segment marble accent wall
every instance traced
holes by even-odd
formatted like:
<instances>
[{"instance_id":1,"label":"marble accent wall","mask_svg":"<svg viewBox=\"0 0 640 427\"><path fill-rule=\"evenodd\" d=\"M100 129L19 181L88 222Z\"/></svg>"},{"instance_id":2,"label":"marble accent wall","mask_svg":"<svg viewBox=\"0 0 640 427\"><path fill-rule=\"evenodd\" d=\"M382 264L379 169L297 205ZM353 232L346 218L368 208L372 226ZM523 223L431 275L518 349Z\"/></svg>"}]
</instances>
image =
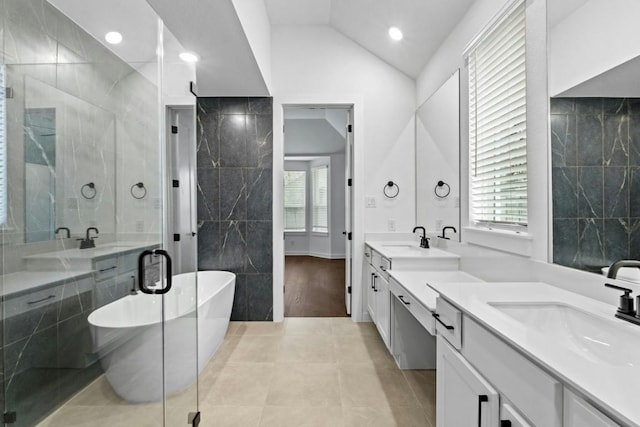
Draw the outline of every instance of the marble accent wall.
<instances>
[{"instance_id":1,"label":"marble accent wall","mask_svg":"<svg viewBox=\"0 0 640 427\"><path fill-rule=\"evenodd\" d=\"M273 196L272 187L272 141L273 127L272 98L245 98L224 97L220 98L198 98L197 107L198 140L197 151L198 203L198 270L228 270L237 274L232 320L273 320L273 305L272 290L273 286L272 215Z\"/></svg>"},{"instance_id":2,"label":"marble accent wall","mask_svg":"<svg viewBox=\"0 0 640 427\"><path fill-rule=\"evenodd\" d=\"M553 259L555 263L599 273L601 268L619 259L640 259L640 153L640 99L614 98L551 98L551 115L553 211Z\"/></svg>"}]
</instances>

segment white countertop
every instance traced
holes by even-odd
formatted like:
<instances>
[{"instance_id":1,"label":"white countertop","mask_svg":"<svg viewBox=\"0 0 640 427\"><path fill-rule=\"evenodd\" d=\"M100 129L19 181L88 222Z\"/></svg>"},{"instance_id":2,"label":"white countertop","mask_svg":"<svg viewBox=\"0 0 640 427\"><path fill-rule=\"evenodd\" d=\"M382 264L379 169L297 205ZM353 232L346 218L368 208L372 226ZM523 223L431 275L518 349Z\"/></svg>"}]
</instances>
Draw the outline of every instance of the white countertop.
<instances>
[{"instance_id":1,"label":"white countertop","mask_svg":"<svg viewBox=\"0 0 640 427\"><path fill-rule=\"evenodd\" d=\"M435 248L420 248L416 242L403 240L401 241L371 241L367 240L365 244L388 259L419 259L442 260L460 259L458 255Z\"/></svg>"},{"instance_id":2,"label":"white countertop","mask_svg":"<svg viewBox=\"0 0 640 427\"><path fill-rule=\"evenodd\" d=\"M449 271L407 271L389 270L389 275L405 288L411 295L431 311L435 311L436 307L436 299L438 294L431 286L436 283L445 282L481 282L483 281L469 274L459 270Z\"/></svg>"},{"instance_id":3,"label":"white countertop","mask_svg":"<svg viewBox=\"0 0 640 427\"><path fill-rule=\"evenodd\" d=\"M640 395L636 390L636 385L640 384L640 327L614 317L616 307L542 283L450 283L433 281L429 284L442 296L470 316L526 355L564 383L574 388L618 419L629 425L640 426ZM629 362L609 363L598 359L584 347L580 353L575 343L558 343L545 334L527 326L488 303L507 302L557 303L569 305L595 316L596 324L592 329L596 338L598 324L611 326L628 338L629 345L622 349L624 358L630 357ZM606 344L584 336L594 342L594 349Z\"/></svg>"},{"instance_id":4,"label":"white countertop","mask_svg":"<svg viewBox=\"0 0 640 427\"><path fill-rule=\"evenodd\" d=\"M150 247L159 245L158 242L113 242L101 246L98 242L95 248L87 249L78 249L78 248L35 254L23 257L25 259L89 259L106 257L128 252L135 251Z\"/></svg>"},{"instance_id":5,"label":"white countertop","mask_svg":"<svg viewBox=\"0 0 640 427\"><path fill-rule=\"evenodd\" d=\"M83 271L64 271L42 272L37 272L25 271L8 274L1 276L1 280L0 295L5 296L20 293L47 285L52 285L70 279L89 275L93 273L93 270L85 270Z\"/></svg>"}]
</instances>

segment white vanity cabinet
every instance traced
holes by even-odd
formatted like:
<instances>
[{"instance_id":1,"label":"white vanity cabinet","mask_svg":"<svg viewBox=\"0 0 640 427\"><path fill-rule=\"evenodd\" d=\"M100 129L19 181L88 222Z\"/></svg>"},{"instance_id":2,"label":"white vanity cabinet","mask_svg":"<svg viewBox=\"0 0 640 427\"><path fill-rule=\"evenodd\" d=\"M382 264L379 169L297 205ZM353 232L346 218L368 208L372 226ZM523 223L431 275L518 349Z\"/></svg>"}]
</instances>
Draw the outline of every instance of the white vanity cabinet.
<instances>
[{"instance_id":1,"label":"white vanity cabinet","mask_svg":"<svg viewBox=\"0 0 640 427\"><path fill-rule=\"evenodd\" d=\"M603 414L596 408L569 390L564 389L564 427L615 427L620 426L614 422Z\"/></svg>"},{"instance_id":2,"label":"white vanity cabinet","mask_svg":"<svg viewBox=\"0 0 640 427\"><path fill-rule=\"evenodd\" d=\"M390 347L390 320L391 318L390 313L391 309L390 304L391 304L389 284L388 280L382 273L374 278L375 282L376 290L375 294L376 298L376 302L375 323L379 333L388 349Z\"/></svg>"},{"instance_id":3,"label":"white vanity cabinet","mask_svg":"<svg viewBox=\"0 0 640 427\"><path fill-rule=\"evenodd\" d=\"M441 336L437 336L437 393L436 408L437 412L436 427L458 427L465 426L494 427L499 425L499 397L497 391Z\"/></svg>"},{"instance_id":4,"label":"white vanity cabinet","mask_svg":"<svg viewBox=\"0 0 640 427\"><path fill-rule=\"evenodd\" d=\"M442 321L437 324L438 377L437 382L437 427L455 427L463 425L502 426L530 426L561 427L563 410L563 385L481 325L461 312L453 305L439 296L436 311ZM469 418L473 408L474 403L476 418L486 409L487 424ZM455 396L465 396L465 403L459 406ZM479 396L487 395L486 406L480 405Z\"/></svg>"},{"instance_id":5,"label":"white vanity cabinet","mask_svg":"<svg viewBox=\"0 0 640 427\"><path fill-rule=\"evenodd\" d=\"M369 314L386 346L390 349L390 330L391 326L390 319L390 306L391 302L390 298L389 281L387 270L390 269L391 262L376 251L367 248L367 252L365 252L365 257L371 261L368 267L368 277L370 281L367 287L367 307Z\"/></svg>"}]
</instances>

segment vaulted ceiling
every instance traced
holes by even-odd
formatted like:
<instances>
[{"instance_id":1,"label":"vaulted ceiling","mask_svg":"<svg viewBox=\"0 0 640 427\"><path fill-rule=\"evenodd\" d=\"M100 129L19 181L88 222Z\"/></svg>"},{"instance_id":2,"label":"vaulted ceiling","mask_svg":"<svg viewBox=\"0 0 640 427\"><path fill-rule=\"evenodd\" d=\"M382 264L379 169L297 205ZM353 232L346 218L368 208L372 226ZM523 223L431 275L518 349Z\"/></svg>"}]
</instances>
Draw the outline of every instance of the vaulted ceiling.
<instances>
[{"instance_id":1,"label":"vaulted ceiling","mask_svg":"<svg viewBox=\"0 0 640 427\"><path fill-rule=\"evenodd\" d=\"M438 0L265 0L270 20L272 26L283 25L326 25L331 27L407 75L416 78L429 59L468 10L474 0L442 1ZM394 25L402 30L404 37L401 41L392 41L388 35L388 28Z\"/></svg>"}]
</instances>

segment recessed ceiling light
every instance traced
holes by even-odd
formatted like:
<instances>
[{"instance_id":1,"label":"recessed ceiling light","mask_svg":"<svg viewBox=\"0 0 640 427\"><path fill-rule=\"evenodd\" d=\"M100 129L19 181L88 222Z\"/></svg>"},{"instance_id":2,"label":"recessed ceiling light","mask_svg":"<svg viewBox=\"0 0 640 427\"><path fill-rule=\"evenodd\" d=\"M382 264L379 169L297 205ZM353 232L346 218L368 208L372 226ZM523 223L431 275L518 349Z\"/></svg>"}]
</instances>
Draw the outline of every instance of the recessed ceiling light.
<instances>
[{"instance_id":1,"label":"recessed ceiling light","mask_svg":"<svg viewBox=\"0 0 640 427\"><path fill-rule=\"evenodd\" d=\"M399 28L395 27L390 27L389 30L389 36L394 40L398 41L402 39L403 38L403 34L401 30Z\"/></svg>"},{"instance_id":2,"label":"recessed ceiling light","mask_svg":"<svg viewBox=\"0 0 640 427\"><path fill-rule=\"evenodd\" d=\"M186 62L190 62L192 63L197 62L199 58L198 57L197 55L191 52L183 52L179 54L180 59Z\"/></svg>"},{"instance_id":3,"label":"recessed ceiling light","mask_svg":"<svg viewBox=\"0 0 640 427\"><path fill-rule=\"evenodd\" d=\"M118 32L109 32L105 35L105 39L108 43L113 44L118 44L122 42L123 38L123 36Z\"/></svg>"}]
</instances>

